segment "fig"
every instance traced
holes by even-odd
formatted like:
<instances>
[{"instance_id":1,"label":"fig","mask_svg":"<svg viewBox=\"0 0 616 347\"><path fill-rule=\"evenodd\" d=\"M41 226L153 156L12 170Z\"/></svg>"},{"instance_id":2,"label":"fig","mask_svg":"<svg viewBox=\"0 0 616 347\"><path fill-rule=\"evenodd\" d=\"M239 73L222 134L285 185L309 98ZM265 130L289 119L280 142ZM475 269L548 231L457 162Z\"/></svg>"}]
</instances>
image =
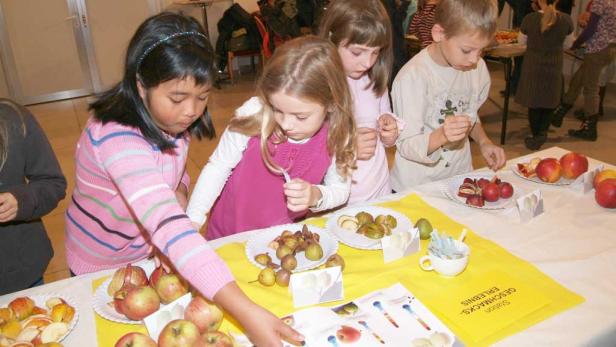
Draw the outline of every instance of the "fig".
<instances>
[{"instance_id":1,"label":"fig","mask_svg":"<svg viewBox=\"0 0 616 347\"><path fill-rule=\"evenodd\" d=\"M320 260L323 256L323 251L321 247L318 243L314 242L310 242L310 243L306 248L304 252L305 252L305 257L310 260L312 261L316 261Z\"/></svg>"},{"instance_id":2,"label":"fig","mask_svg":"<svg viewBox=\"0 0 616 347\"><path fill-rule=\"evenodd\" d=\"M262 253L257 255L256 255L254 259L256 262L262 265L266 265L272 261L271 257L266 253Z\"/></svg>"}]
</instances>

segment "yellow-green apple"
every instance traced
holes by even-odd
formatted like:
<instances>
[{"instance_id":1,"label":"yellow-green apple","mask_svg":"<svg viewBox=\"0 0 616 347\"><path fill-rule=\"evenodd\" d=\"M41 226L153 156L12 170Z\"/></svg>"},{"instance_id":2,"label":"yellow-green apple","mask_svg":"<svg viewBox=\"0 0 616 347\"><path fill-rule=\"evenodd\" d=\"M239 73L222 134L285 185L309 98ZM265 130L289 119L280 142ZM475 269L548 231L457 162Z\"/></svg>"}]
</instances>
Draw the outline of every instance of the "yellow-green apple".
<instances>
[{"instance_id":1,"label":"yellow-green apple","mask_svg":"<svg viewBox=\"0 0 616 347\"><path fill-rule=\"evenodd\" d=\"M143 319L156 311L160 308L160 299L154 289L146 285L138 287L130 286L119 290L114 298L114 306L119 313L123 314L129 319L138 321Z\"/></svg>"},{"instance_id":2,"label":"yellow-green apple","mask_svg":"<svg viewBox=\"0 0 616 347\"><path fill-rule=\"evenodd\" d=\"M560 163L562 170L562 176L568 179L574 179L576 178L588 170L588 160L586 156L582 154L574 152L570 152L560 157Z\"/></svg>"},{"instance_id":3,"label":"yellow-green apple","mask_svg":"<svg viewBox=\"0 0 616 347\"><path fill-rule=\"evenodd\" d=\"M50 314L51 319L55 322L64 322L69 323L73 318L75 313L75 309L67 303L63 302L52 307Z\"/></svg>"},{"instance_id":4,"label":"yellow-green apple","mask_svg":"<svg viewBox=\"0 0 616 347\"><path fill-rule=\"evenodd\" d=\"M9 303L8 306L13 312L16 319L21 320L26 318L31 315L34 308L35 304L33 300L27 297L18 297Z\"/></svg>"},{"instance_id":5,"label":"yellow-green apple","mask_svg":"<svg viewBox=\"0 0 616 347\"><path fill-rule=\"evenodd\" d=\"M608 208L616 208L616 179L611 178L603 180L599 183L595 191L595 198L598 204L603 207Z\"/></svg>"},{"instance_id":6,"label":"yellow-green apple","mask_svg":"<svg viewBox=\"0 0 616 347\"><path fill-rule=\"evenodd\" d=\"M182 320L173 320L166 325L160 333L158 340L158 347L181 347L188 346L193 347L200 337L199 329L195 324L187 320L180 319Z\"/></svg>"},{"instance_id":7,"label":"yellow-green apple","mask_svg":"<svg viewBox=\"0 0 616 347\"><path fill-rule=\"evenodd\" d=\"M0 326L6 322L14 318L14 314L12 310L11 309L7 307L2 307L4 308L0 308Z\"/></svg>"},{"instance_id":8,"label":"yellow-green apple","mask_svg":"<svg viewBox=\"0 0 616 347\"><path fill-rule=\"evenodd\" d=\"M150 337L144 334L137 332L132 332L122 336L116 343L114 347L157 347L157 343Z\"/></svg>"},{"instance_id":9,"label":"yellow-green apple","mask_svg":"<svg viewBox=\"0 0 616 347\"><path fill-rule=\"evenodd\" d=\"M361 336L361 332L357 329L349 326L343 325L342 325L340 329L336 331L336 336L339 341L343 343L353 343L359 340Z\"/></svg>"},{"instance_id":10,"label":"yellow-green apple","mask_svg":"<svg viewBox=\"0 0 616 347\"><path fill-rule=\"evenodd\" d=\"M161 276L170 273L166 271L165 270L162 265L158 267L150 274L149 283L153 288L155 288L157 283Z\"/></svg>"},{"instance_id":11,"label":"yellow-green apple","mask_svg":"<svg viewBox=\"0 0 616 347\"><path fill-rule=\"evenodd\" d=\"M227 335L219 331L213 332L207 332L202 335L194 346L195 347L233 347L233 340Z\"/></svg>"},{"instance_id":12,"label":"yellow-green apple","mask_svg":"<svg viewBox=\"0 0 616 347\"><path fill-rule=\"evenodd\" d=\"M188 292L188 286L178 275L174 274L162 274L154 287L158 294L162 303L167 304L177 299L182 296Z\"/></svg>"},{"instance_id":13,"label":"yellow-green apple","mask_svg":"<svg viewBox=\"0 0 616 347\"><path fill-rule=\"evenodd\" d=\"M611 179L616 178L616 170L612 169L605 169L595 175L593 182L593 187L596 189L599 183L604 180L607 179Z\"/></svg>"},{"instance_id":14,"label":"yellow-green apple","mask_svg":"<svg viewBox=\"0 0 616 347\"><path fill-rule=\"evenodd\" d=\"M210 302L198 294L197 296L193 297L184 312L184 319L191 321L198 327L201 334L202 334L208 331L211 332L218 330L223 320L223 312L214 303Z\"/></svg>"},{"instance_id":15,"label":"yellow-green apple","mask_svg":"<svg viewBox=\"0 0 616 347\"><path fill-rule=\"evenodd\" d=\"M557 159L553 158L545 158L540 161L536 168L536 174L538 178L545 182L552 183L557 182L561 177L561 173L562 169L561 168L560 163Z\"/></svg>"},{"instance_id":16,"label":"yellow-green apple","mask_svg":"<svg viewBox=\"0 0 616 347\"><path fill-rule=\"evenodd\" d=\"M141 267L137 266L133 266L129 263L126 267L116 270L108 287L107 292L110 297L114 297L115 293L123 287L129 284L135 286L140 286L147 285L148 281L147 276L145 272Z\"/></svg>"}]
</instances>

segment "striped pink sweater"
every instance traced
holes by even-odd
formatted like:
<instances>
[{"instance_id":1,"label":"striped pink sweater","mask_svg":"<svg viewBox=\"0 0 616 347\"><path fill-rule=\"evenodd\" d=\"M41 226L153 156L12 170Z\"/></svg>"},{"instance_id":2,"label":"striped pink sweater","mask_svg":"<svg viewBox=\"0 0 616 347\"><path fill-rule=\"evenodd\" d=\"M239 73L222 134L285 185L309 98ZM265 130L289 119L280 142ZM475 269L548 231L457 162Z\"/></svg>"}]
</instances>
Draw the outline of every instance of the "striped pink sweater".
<instances>
[{"instance_id":1,"label":"striped pink sweater","mask_svg":"<svg viewBox=\"0 0 616 347\"><path fill-rule=\"evenodd\" d=\"M74 273L79 274L120 267L147 257L151 242L173 262L178 271L197 289L204 295L210 298L224 285L233 280L232 274L203 237L197 232L177 201L174 192L181 182L188 187L189 179L185 169L189 140L188 136L175 138L176 149L162 152L155 146L147 142L139 130L112 122L105 124L91 119L80 137L76 152L76 179L71 201L66 213L66 254L68 265Z\"/></svg>"}]
</instances>

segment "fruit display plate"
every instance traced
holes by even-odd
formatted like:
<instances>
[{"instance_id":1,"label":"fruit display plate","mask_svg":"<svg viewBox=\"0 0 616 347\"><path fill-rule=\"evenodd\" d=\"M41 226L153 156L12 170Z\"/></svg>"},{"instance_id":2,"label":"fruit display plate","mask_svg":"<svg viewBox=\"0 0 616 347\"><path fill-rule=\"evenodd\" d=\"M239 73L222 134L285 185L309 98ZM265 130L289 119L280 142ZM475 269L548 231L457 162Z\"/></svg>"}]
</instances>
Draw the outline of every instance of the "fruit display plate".
<instances>
[{"instance_id":1,"label":"fruit display plate","mask_svg":"<svg viewBox=\"0 0 616 347\"><path fill-rule=\"evenodd\" d=\"M496 210L508 208L514 206L519 193L518 187L509 182L514 187L514 192L512 197L505 199L501 198L494 202L485 201L485 203L483 207L466 204L466 198L458 196L458 191L460 186L464 181L465 178L478 179L482 178L490 180L496 175L492 174L464 174L449 178L442 186L442 191L445 196L454 201L469 207L474 208L488 210Z\"/></svg>"},{"instance_id":2,"label":"fruit display plate","mask_svg":"<svg viewBox=\"0 0 616 347\"><path fill-rule=\"evenodd\" d=\"M107 290L112 279L112 275L100 285L99 285L95 292L93 308L96 313L103 318L114 322L128 324L142 324L142 321L134 321L129 319L125 316L117 312L113 306L113 298L108 295ZM142 262L133 264L133 265L142 267L149 278L155 267L154 261L149 260ZM165 305L161 304L161 308Z\"/></svg>"},{"instance_id":3,"label":"fruit display plate","mask_svg":"<svg viewBox=\"0 0 616 347\"><path fill-rule=\"evenodd\" d=\"M365 212L369 213L374 217L381 215L392 215L397 221L397 226L392 231L392 233L403 231L407 231L412 229L412 223L406 216L394 210L377 206L354 206L342 209L331 215L327 222L327 229L333 233L342 243L354 248L368 250L378 250L382 249L382 244L380 239L372 239L356 232L356 231L344 229L338 226L338 220L342 215L354 216L360 212Z\"/></svg>"},{"instance_id":4,"label":"fruit display plate","mask_svg":"<svg viewBox=\"0 0 616 347\"><path fill-rule=\"evenodd\" d=\"M47 300L53 298L60 298L68 304L73 307L75 311L73 319L68 324L68 330L64 335L59 338L57 342L61 342L63 340L69 335L76 325L79 318L79 311L75 301L65 295L55 294L52 293L50 294L35 295L27 296L34 301L36 306L43 308L48 310L46 303ZM10 301L0 303L0 307L6 307ZM10 299L13 300L14 298Z\"/></svg>"},{"instance_id":5,"label":"fruit display plate","mask_svg":"<svg viewBox=\"0 0 616 347\"><path fill-rule=\"evenodd\" d=\"M245 248L246 256L251 263L260 268L266 267L258 263L254 259L256 255L263 253L269 253L273 263L280 265L280 261L276 256L276 250L269 247L269 244L284 231L288 230L294 233L302 230L304 224L288 224L275 226L262 230L248 240ZM317 261L311 261L305 257L304 252L300 252L296 254L297 266L292 272L299 272L309 270L317 267L325 263L328 257L336 253L338 249L338 243L335 237L326 230L313 226L307 225L309 231L319 234L320 238L319 243L323 251L323 257Z\"/></svg>"},{"instance_id":6,"label":"fruit display plate","mask_svg":"<svg viewBox=\"0 0 616 347\"><path fill-rule=\"evenodd\" d=\"M537 183L549 185L560 186L564 186L569 185L575 180L573 179L567 179L563 177L561 177L558 181L553 183L545 182L538 178L536 175L532 177L527 177L522 174L517 167L517 163L516 165L511 166L511 170L518 176L526 180L528 180Z\"/></svg>"}]
</instances>

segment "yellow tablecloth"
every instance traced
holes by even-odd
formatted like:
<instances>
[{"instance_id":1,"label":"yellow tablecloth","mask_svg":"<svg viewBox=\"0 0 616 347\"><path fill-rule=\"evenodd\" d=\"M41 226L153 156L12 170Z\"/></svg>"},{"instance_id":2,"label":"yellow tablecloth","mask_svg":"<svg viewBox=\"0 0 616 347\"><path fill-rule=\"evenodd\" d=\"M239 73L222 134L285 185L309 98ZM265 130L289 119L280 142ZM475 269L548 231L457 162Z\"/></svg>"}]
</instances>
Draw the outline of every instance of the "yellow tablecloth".
<instances>
[{"instance_id":1,"label":"yellow tablecloth","mask_svg":"<svg viewBox=\"0 0 616 347\"><path fill-rule=\"evenodd\" d=\"M446 278L432 272L422 271L418 265L418 260L425 252L427 241L422 241L422 251L413 255L385 265L380 251L368 251L353 249L340 243L339 254L346 260L346 268L343 275L345 299L348 301L378 289L390 286L398 282L402 283L438 317L467 345L484 346L521 331L534 324L584 301L582 297L568 290L541 272L533 265L511 254L496 244L480 237L469 230L465 240L472 250L468 268L460 275L453 278ZM487 336L470 333L460 325L459 317L451 315L447 306L448 302L444 298L482 282L494 273L505 273L519 283L525 284L544 297L549 298L549 302L542 307L514 322ZM264 287L257 283L248 283L255 280L259 271L246 258L243 243L231 243L216 250L231 269L238 283L248 296L277 315L282 316L293 312L292 299L286 288L275 287ZM379 204L405 214L414 222L421 217L429 219L435 228L456 238L464 227L423 201L419 196L412 194L400 200ZM96 315L97 334L99 346L112 346L119 337L130 331L145 331L145 327L124 325L107 321ZM221 328L224 331L237 329L232 320L226 320ZM326 220L322 218L309 220L310 224L323 227ZM102 283L103 279L93 282L93 288ZM329 303L324 306L329 306L337 303Z\"/></svg>"}]
</instances>

